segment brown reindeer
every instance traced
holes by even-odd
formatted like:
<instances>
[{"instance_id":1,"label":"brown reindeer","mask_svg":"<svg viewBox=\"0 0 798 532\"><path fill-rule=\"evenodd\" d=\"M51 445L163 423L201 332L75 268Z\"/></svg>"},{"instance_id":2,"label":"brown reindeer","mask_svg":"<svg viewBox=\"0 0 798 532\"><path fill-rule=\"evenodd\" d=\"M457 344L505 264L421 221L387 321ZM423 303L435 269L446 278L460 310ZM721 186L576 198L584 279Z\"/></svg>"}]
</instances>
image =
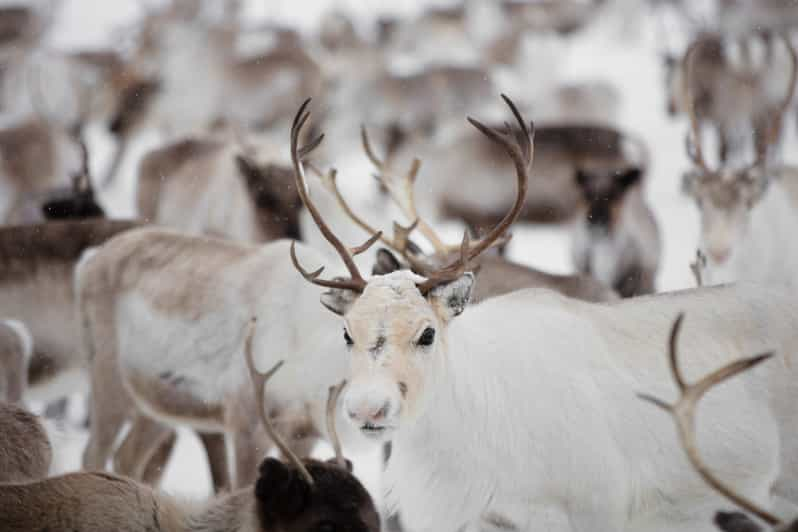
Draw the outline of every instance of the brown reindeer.
<instances>
[{"instance_id":1,"label":"brown reindeer","mask_svg":"<svg viewBox=\"0 0 798 532\"><path fill-rule=\"evenodd\" d=\"M17 405L0 401L0 486L4 483L36 481L47 476L50 467L52 456L52 449L47 433L38 417ZM8 508L0 503L0 513L4 513Z\"/></svg>"},{"instance_id":2,"label":"brown reindeer","mask_svg":"<svg viewBox=\"0 0 798 532\"><path fill-rule=\"evenodd\" d=\"M104 473L74 473L33 483L0 485L0 529L10 532L37 530L79 530L83 532L140 532L146 530L177 532L297 532L347 530L354 532L378 532L380 528L378 515L371 497L362 485L351 473L350 466L340 453L340 446L336 444L336 459L330 462L297 458L274 432L264 403L265 387L280 365L261 375L254 367L251 352L253 325L246 339L247 362L259 407L260 419L267 433L275 437L288 462L268 457L260 463L256 484L200 503L188 504L127 478ZM340 387L331 388L327 405L328 418L332 426Z\"/></svg>"},{"instance_id":3,"label":"brown reindeer","mask_svg":"<svg viewBox=\"0 0 798 532\"><path fill-rule=\"evenodd\" d=\"M638 165L646 165L645 148L639 140L614 128L585 124L545 124L536 126L536 161L520 220L537 223L562 222L573 218L578 212L583 197L576 177L580 171L588 175L608 173ZM429 201L438 202L438 210L444 217L460 219L478 231L496 222L512 200L507 191L495 186L491 177L509 171L508 164L500 148L480 142L479 136L470 132L423 156L430 174L451 177L433 181L430 185ZM443 157L438 154L448 154L453 150L462 153L461 157Z\"/></svg>"},{"instance_id":4,"label":"brown reindeer","mask_svg":"<svg viewBox=\"0 0 798 532\"><path fill-rule=\"evenodd\" d=\"M13 316L27 326L33 339L33 352L27 374L27 381L33 397L40 399L54 399L63 395L65 381L84 373L86 361L82 357L79 334L80 328L76 313L73 280L75 269L83 252L92 247L98 246L112 236L136 226L137 222L98 220L54 222L24 226L0 227L0 315Z\"/></svg>"},{"instance_id":5,"label":"brown reindeer","mask_svg":"<svg viewBox=\"0 0 798 532\"><path fill-rule=\"evenodd\" d=\"M749 35L736 41L745 50L746 39L764 40L767 51L761 65L744 57L741 66L730 58L731 43L721 35L705 33L697 36L690 45L681 61L666 59L666 79L668 99L668 113L673 114L688 112L692 106L699 132L708 127L715 132L718 140L718 158L721 164L726 164L743 152L749 130L754 130L754 151L760 151L767 146L769 125L781 106L780 96L774 97L772 87L792 84L781 75L785 71L782 58L773 47L773 36L769 33ZM784 40L788 63L795 63L795 51L786 36Z\"/></svg>"},{"instance_id":6,"label":"brown reindeer","mask_svg":"<svg viewBox=\"0 0 798 532\"><path fill-rule=\"evenodd\" d=\"M680 367L677 351L678 337L685 314L680 314L672 326L669 343L669 360L671 373L681 395L675 403L669 404L655 397L645 394L638 394L640 398L650 402L668 412L675 421L679 438L691 465L702 478L718 493L747 513L718 511L715 515L714 522L719 529L725 532L763 532L762 526L746 514L752 514L772 528L773 532L798 532L798 517L789 523L785 523L779 518L753 501L736 492L733 486L718 478L703 461L699 452L695 430L695 412L702 397L714 387L733 377L751 369L770 358L774 353L767 353L736 360L691 384L686 381Z\"/></svg>"},{"instance_id":7,"label":"brown reindeer","mask_svg":"<svg viewBox=\"0 0 798 532\"><path fill-rule=\"evenodd\" d=\"M398 233L393 239L381 234L380 240L400 255L419 274L452 262L459 252L459 246L446 245L429 224L419 217L415 203L414 185L420 168L420 160L416 159L408 172L400 176L393 175L390 169L374 152L365 127L360 130L364 150L377 172L375 176L386 190L404 215L434 248L434 254L419 257L420 248L409 239L410 231L397 225ZM569 296L590 301L612 301L618 297L611 289L589 277L576 275L556 275L510 261L500 256L484 255L478 261L478 281L471 300L477 302L513 291L533 287L545 287ZM337 187L335 170L323 175L316 171L329 191L333 194L344 211L353 222L371 235L379 232L352 211ZM407 266L402 264L388 249L380 249L372 274L383 275Z\"/></svg>"},{"instance_id":8,"label":"brown reindeer","mask_svg":"<svg viewBox=\"0 0 798 532\"><path fill-rule=\"evenodd\" d=\"M201 138L190 138L156 149L145 156L139 167L138 199L139 217L158 224L177 228L190 234L211 235L249 242L264 242L280 238L300 238L299 216L301 205L290 168L278 164L277 150L266 147L242 150L237 143L207 137Z\"/></svg>"}]
</instances>

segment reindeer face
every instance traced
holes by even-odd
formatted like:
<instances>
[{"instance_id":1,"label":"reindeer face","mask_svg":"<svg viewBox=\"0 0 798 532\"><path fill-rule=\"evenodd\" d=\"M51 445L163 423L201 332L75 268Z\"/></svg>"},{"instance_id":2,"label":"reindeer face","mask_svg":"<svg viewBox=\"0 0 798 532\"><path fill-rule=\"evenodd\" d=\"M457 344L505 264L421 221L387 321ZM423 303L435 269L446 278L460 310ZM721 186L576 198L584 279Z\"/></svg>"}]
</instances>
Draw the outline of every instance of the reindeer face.
<instances>
[{"instance_id":1,"label":"reindeer face","mask_svg":"<svg viewBox=\"0 0 798 532\"><path fill-rule=\"evenodd\" d=\"M351 354L351 378L343 396L344 411L348 420L359 428L362 434L375 439L389 438L402 422L415 420L422 409L432 383L428 382L435 366L441 362L446 350L446 328L449 320L463 311L469 299L474 280L471 274L432 290L427 297L422 296L416 285L423 278L404 270L381 276L372 277L362 295L349 301L340 294L326 293L325 305L344 311L344 329L342 341Z\"/></svg>"},{"instance_id":2,"label":"reindeer face","mask_svg":"<svg viewBox=\"0 0 798 532\"><path fill-rule=\"evenodd\" d=\"M575 177L586 207L586 223L593 229L609 231L613 228L617 221L622 203L629 189L639 182L642 172L640 168L634 167L626 170L594 171L578 170Z\"/></svg>"},{"instance_id":3,"label":"reindeer face","mask_svg":"<svg viewBox=\"0 0 798 532\"><path fill-rule=\"evenodd\" d=\"M310 460L304 462L315 483L310 486L296 468L273 458L268 458L260 465L260 475L255 486L255 493L262 530L279 530L287 532L378 532L380 528L379 517L372 499L360 482L348 471L334 464Z\"/></svg>"},{"instance_id":4,"label":"reindeer face","mask_svg":"<svg viewBox=\"0 0 798 532\"><path fill-rule=\"evenodd\" d=\"M756 205L763 195L766 181L753 170L745 172L722 172L708 176L697 172L688 172L684 177L683 188L695 201L701 214L700 247L714 266L728 265L733 258L735 244L746 237L749 229L751 209Z\"/></svg>"}]
</instances>

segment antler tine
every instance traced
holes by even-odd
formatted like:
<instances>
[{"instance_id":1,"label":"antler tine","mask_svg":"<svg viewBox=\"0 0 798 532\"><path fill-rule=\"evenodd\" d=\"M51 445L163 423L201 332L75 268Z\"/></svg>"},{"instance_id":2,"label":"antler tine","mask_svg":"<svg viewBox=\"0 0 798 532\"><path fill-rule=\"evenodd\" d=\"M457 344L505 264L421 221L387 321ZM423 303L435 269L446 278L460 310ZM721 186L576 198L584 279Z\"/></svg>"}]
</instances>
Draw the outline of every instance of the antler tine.
<instances>
[{"instance_id":1,"label":"antler tine","mask_svg":"<svg viewBox=\"0 0 798 532\"><path fill-rule=\"evenodd\" d=\"M372 236L362 245L350 250L335 235L323 219L310 197L302 160L323 141L324 134L320 135L303 147L298 146L299 136L304 125L310 116L310 112L306 110L312 99L308 98L300 107L296 114L291 129L291 155L298 192L302 201L326 240L334 247L341 258L350 274L351 279L327 281L317 278L321 271L308 275L306 271L300 268L292 244L292 260L294 265L307 280L318 285L333 288L343 288L362 292L366 284L355 263L353 256L366 250L379 238Z\"/></svg>"},{"instance_id":2,"label":"antler tine","mask_svg":"<svg viewBox=\"0 0 798 532\"><path fill-rule=\"evenodd\" d=\"M692 149L688 148L688 154L695 164L706 174L710 174L711 172L704 158L701 142L701 136L700 125L695 112L695 103L692 97L691 90L691 83L693 78L694 68L694 63L693 56L703 43L702 39L698 39L691 44L685 54L682 64L682 96L685 102L690 123L691 130L688 134L688 142ZM690 139L692 135L692 142Z\"/></svg>"},{"instance_id":3,"label":"antler tine","mask_svg":"<svg viewBox=\"0 0 798 532\"><path fill-rule=\"evenodd\" d=\"M765 140L759 144L754 162L749 167L749 169L765 163L767 155L768 147L776 141L780 134L784 116L788 110L793 99L798 78L798 57L788 35L782 33L780 35L783 39L790 58L791 68L791 74L785 97L781 104L776 108L772 119L766 127Z\"/></svg>"},{"instance_id":4,"label":"antler tine","mask_svg":"<svg viewBox=\"0 0 798 532\"><path fill-rule=\"evenodd\" d=\"M453 248L445 244L438 234L434 231L430 225L419 217L415 202L414 187L417 176L421 166L420 158L414 158L409 170L401 179L399 183L402 191L397 190L397 184L393 178L386 179L385 175L388 171L386 165L374 153L365 125L361 124L361 139L364 150L368 158L378 171L375 177L387 190L395 204L401 209L404 216L413 223L417 223L418 230L430 242L437 253L445 257Z\"/></svg>"},{"instance_id":5,"label":"antler tine","mask_svg":"<svg viewBox=\"0 0 798 532\"><path fill-rule=\"evenodd\" d=\"M342 380L338 385L329 387L326 415L326 420L328 432L332 443L335 454L335 460L338 465L344 469L347 469L347 464L342 452L342 446L337 431L335 420L335 410L341 393L346 384L346 380Z\"/></svg>"},{"instance_id":6,"label":"antler tine","mask_svg":"<svg viewBox=\"0 0 798 532\"><path fill-rule=\"evenodd\" d=\"M376 229L355 213L344 197L337 185L337 171L333 168L326 173L322 172L312 164L308 164L308 168L321 180L323 184L334 197L346 215L358 226L366 232L373 236L364 245L366 249L372 244L372 240L379 240L402 255L416 271L424 271L426 265L415 257L408 248L412 245L408 238L408 234L417 226L415 221L409 228L405 228L395 223L394 227L395 237L392 239L386 236L383 232ZM352 253L357 256L359 248L355 248Z\"/></svg>"},{"instance_id":7,"label":"antler tine","mask_svg":"<svg viewBox=\"0 0 798 532\"><path fill-rule=\"evenodd\" d=\"M781 524L779 519L742 495L735 493L734 490L718 479L703 462L698 452L695 434L695 423L694 414L698 402L706 392L716 385L753 367L772 356L772 352L737 360L711 373L695 383L688 385L684 380L678 364L676 345L684 314L680 314L675 321L671 331L669 346L669 355L671 371L680 391L680 398L672 405L654 397L644 394L637 394L640 398L653 403L671 414L675 420L682 445L692 466L712 488L738 506L762 519L771 525Z\"/></svg>"},{"instance_id":8,"label":"antler tine","mask_svg":"<svg viewBox=\"0 0 798 532\"><path fill-rule=\"evenodd\" d=\"M275 430L265 410L264 401L265 387L269 379L283 366L284 360L279 361L267 373L260 373L255 367L252 349L252 345L257 319L253 317L250 322L245 343L245 355L247 366L254 389L258 411L265 430L270 438L274 441L281 453L291 461L297 468L309 485L315 484L312 477L302 461L293 452Z\"/></svg>"}]
</instances>

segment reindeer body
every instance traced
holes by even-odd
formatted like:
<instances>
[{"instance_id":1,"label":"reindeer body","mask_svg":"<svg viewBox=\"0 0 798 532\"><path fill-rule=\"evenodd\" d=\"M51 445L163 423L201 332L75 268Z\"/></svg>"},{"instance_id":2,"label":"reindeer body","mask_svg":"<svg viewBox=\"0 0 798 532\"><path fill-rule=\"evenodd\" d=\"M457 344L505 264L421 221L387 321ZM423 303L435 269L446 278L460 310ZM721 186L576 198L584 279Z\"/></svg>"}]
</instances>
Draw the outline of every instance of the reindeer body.
<instances>
[{"instance_id":1,"label":"reindeer body","mask_svg":"<svg viewBox=\"0 0 798 532\"><path fill-rule=\"evenodd\" d=\"M140 164L138 191L139 215L145 220L180 229L189 234L218 236L245 242L263 242L283 237L299 238L299 210L301 203L295 193L293 178L289 170L271 162L277 160L276 151L265 148L255 155L258 161L242 156L234 144L210 138L191 138L174 143L149 153ZM264 166L257 163L262 159L268 161Z\"/></svg>"},{"instance_id":2,"label":"reindeer body","mask_svg":"<svg viewBox=\"0 0 798 532\"><path fill-rule=\"evenodd\" d=\"M791 356L797 345L794 291L742 285L640 298L607 306L576 302L542 290L522 291L483 302L454 319L422 366L399 374L402 347L389 344L371 368L353 355L353 369L344 407L355 414L364 400L384 388L386 371L405 382L410 392L402 402L401 420L386 416L394 446L385 482L409 529L433 530L476 522L488 511L498 511L520 529L536 529L539 515L550 516L549 530L662 530L679 524L693 530L711 530L708 518L718 499L694 474L679 450L664 451L675 437L670 421L650 415L650 407L634 399L636 390L652 390L665 397L673 393L664 352L670 323L679 310L689 313L682 350L691 354L685 361L690 380L744 353L774 349L784 357ZM779 427L782 431L783 477L787 479L795 426L788 399L796 391L782 363L760 381L737 381L707 400L703 413L715 429L727 426L723 443L699 434L703 455L720 477L732 479L742 491L765 503L779 470ZM375 298L387 297L386 286L403 301L405 290L414 290L411 282L396 275L372 281L346 314L347 329L358 346L369 323L382 323L388 339L405 314L391 316L393 304L374 315ZM777 427L769 407L773 408L781 423ZM370 308L371 319L360 313ZM768 406L768 390L774 401Z\"/></svg>"},{"instance_id":3,"label":"reindeer body","mask_svg":"<svg viewBox=\"0 0 798 532\"><path fill-rule=\"evenodd\" d=\"M246 485L264 448L253 443L256 431L252 427L253 404L250 389L241 385L246 376L242 360L242 323L254 315L265 324L255 336L257 365L264 367L292 354L271 388L273 411L286 425L281 429L301 438L295 446L312 445L320 434L325 434L323 401L328 386L337 383L345 372L345 359L328 355L334 330L314 326L310 332L302 324L332 322L318 303L318 292L307 287L288 262L288 242L280 241L257 247L145 228L110 242L81 265L77 280L92 370L92 431L83 466L103 469L122 423L140 414L164 424L187 424L206 433L229 433L236 453L236 484ZM134 402L113 399L125 391ZM302 255L316 256L306 248Z\"/></svg>"},{"instance_id":4,"label":"reindeer body","mask_svg":"<svg viewBox=\"0 0 798 532\"><path fill-rule=\"evenodd\" d=\"M20 482L36 480L46 477L50 467L52 456L52 448L46 431L38 418L19 406L0 401L0 484L10 482ZM8 508L0 502L0 508L5 512Z\"/></svg>"},{"instance_id":5,"label":"reindeer body","mask_svg":"<svg viewBox=\"0 0 798 532\"><path fill-rule=\"evenodd\" d=\"M98 472L69 474L36 482L0 485L0 527L7 532L27 532L33 530L78 530L82 532L106 532L111 530L125 532L161 531L166 532L268 532L285 531L298 532L316 527L325 522L358 532L375 532L380 529L373 503L365 490L350 473L329 471L330 465L308 461L315 483L312 487L291 497L292 482L300 482L286 465L282 474L274 460L267 460L261 467L261 476L256 485L202 502L186 502L123 477Z\"/></svg>"},{"instance_id":6,"label":"reindeer body","mask_svg":"<svg viewBox=\"0 0 798 532\"><path fill-rule=\"evenodd\" d=\"M27 326L33 339L33 351L27 376L31 398L46 400L61 397L64 392L71 393L74 389L70 382L84 374L86 361L81 355L80 328L76 313L73 283L74 268L83 252L88 248L99 245L113 235L133 227L135 223L119 221L96 220L81 222L54 222L43 224L0 228L0 315L13 316Z\"/></svg>"},{"instance_id":7,"label":"reindeer body","mask_svg":"<svg viewBox=\"0 0 798 532\"><path fill-rule=\"evenodd\" d=\"M69 175L80 168L80 154L73 140L56 128L51 128L42 121L31 120L0 130L0 220L7 224L12 223L28 223L39 221L26 219L20 209L25 204L24 200L30 195L41 193L60 186L70 186Z\"/></svg>"},{"instance_id":8,"label":"reindeer body","mask_svg":"<svg viewBox=\"0 0 798 532\"><path fill-rule=\"evenodd\" d=\"M640 173L640 169L633 169L618 176L613 172L609 177L611 184L599 183L609 176L585 175L586 182L581 183L587 205L585 211L574 224L571 252L578 273L591 276L614 289L623 297L628 297L655 292L655 281L661 253L661 244L658 226L652 212L644 200L644 192L639 182L623 183L625 176Z\"/></svg>"}]
</instances>

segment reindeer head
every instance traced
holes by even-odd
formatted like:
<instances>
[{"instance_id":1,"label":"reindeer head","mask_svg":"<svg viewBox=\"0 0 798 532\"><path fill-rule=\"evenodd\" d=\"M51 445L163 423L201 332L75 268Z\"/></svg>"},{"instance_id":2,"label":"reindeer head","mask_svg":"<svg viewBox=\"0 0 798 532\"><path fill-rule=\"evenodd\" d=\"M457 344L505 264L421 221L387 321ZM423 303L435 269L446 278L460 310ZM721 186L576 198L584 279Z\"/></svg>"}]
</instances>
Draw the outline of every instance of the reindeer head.
<instances>
[{"instance_id":1,"label":"reindeer head","mask_svg":"<svg viewBox=\"0 0 798 532\"><path fill-rule=\"evenodd\" d=\"M395 239L389 239L378 231L363 245L350 250L332 233L309 198L302 159L321 142L322 137L312 140L306 148L297 148L300 130L308 118L305 102L296 116L291 136L292 156L299 194L321 232L337 251L348 269L350 278L320 279L323 268L309 273L299 265L292 245L291 256L295 266L308 281L329 288L320 298L323 305L344 318L342 345L350 352L352 380L346 390L344 406L348 419L366 435L379 439L387 436L404 421L410 421L420 413L434 383L428 381L447 355L447 332L450 322L464 311L474 286L474 275L470 272L472 261L502 237L521 212L527 188L528 170L532 160L532 144L529 130L512 102L504 96L520 127L512 128L507 123L505 132L491 129L473 119L468 119L477 129L504 148L515 164L518 187L516 201L501 222L483 238L472 244L466 233L461 244L459 258L442 268L432 269L408 251L403 255L418 273L405 270L363 279L352 257L366 250L378 240L383 239L396 249L408 250L406 243L408 229L399 227Z\"/></svg>"},{"instance_id":2,"label":"reindeer head","mask_svg":"<svg viewBox=\"0 0 798 532\"><path fill-rule=\"evenodd\" d=\"M244 155L238 155L235 160L239 171L246 181L250 195L258 213L260 224L269 239L282 238L301 239L300 218L302 202L297 192L292 169L278 164L259 164Z\"/></svg>"},{"instance_id":3,"label":"reindeer head","mask_svg":"<svg viewBox=\"0 0 798 532\"><path fill-rule=\"evenodd\" d=\"M264 400L265 388L269 380L284 363L279 361L268 373L261 373L255 368L252 346L255 324L253 318L245 343L246 364L253 384L259 415L269 437L278 447L282 455L288 459L288 464L274 458L266 458L260 465L259 476L254 487L258 518L264 530L281 530L287 532L333 532L340 530L359 532L378 532L380 528L379 516L371 496L359 481L352 473L352 464L342 456L340 443L335 426L335 412L345 381L330 388L327 404L327 425L335 452L335 458L327 462L311 459L299 459L275 430L267 414Z\"/></svg>"},{"instance_id":4,"label":"reindeer head","mask_svg":"<svg viewBox=\"0 0 798 532\"><path fill-rule=\"evenodd\" d=\"M701 49L701 41L692 45L685 56L683 88L692 131L687 138L687 151L695 167L683 176L683 188L695 201L701 213L701 226L700 247L711 263L720 266L728 265L733 261L735 244L747 237L750 223L751 211L763 197L768 187L767 155L768 147L778 140L784 115L788 109L794 92L798 73L798 58L789 40L785 36L784 40L792 62L792 74L785 98L772 112L764 134L765 141L758 144L755 159L751 164L741 168L728 168L710 169L703 156L700 124L696 115L694 97L690 94L695 61L693 56Z\"/></svg>"},{"instance_id":5,"label":"reindeer head","mask_svg":"<svg viewBox=\"0 0 798 532\"><path fill-rule=\"evenodd\" d=\"M619 170L597 170L577 169L575 176L576 183L580 190L585 207L587 225L592 229L608 231L614 226L618 219L621 205L628 191L640 182L643 174L643 169L635 166Z\"/></svg>"}]
</instances>

